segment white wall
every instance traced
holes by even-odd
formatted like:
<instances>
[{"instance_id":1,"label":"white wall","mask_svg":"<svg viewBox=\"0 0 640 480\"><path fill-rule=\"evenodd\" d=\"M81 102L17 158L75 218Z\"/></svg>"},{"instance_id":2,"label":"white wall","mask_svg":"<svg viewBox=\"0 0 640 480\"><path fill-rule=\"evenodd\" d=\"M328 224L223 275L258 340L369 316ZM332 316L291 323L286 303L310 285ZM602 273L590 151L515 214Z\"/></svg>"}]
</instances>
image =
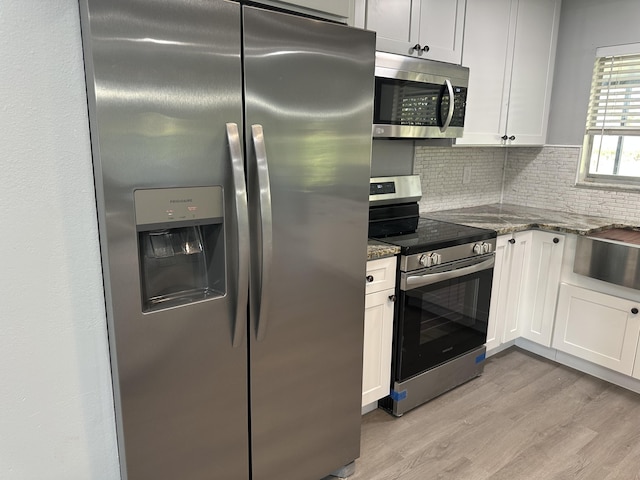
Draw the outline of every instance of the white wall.
<instances>
[{"instance_id":1,"label":"white wall","mask_svg":"<svg viewBox=\"0 0 640 480\"><path fill-rule=\"evenodd\" d=\"M119 478L107 339L95 208L77 0L15 0L2 2L0 9L0 159L0 297L0 478L10 480L110 480Z\"/></svg>"},{"instance_id":2,"label":"white wall","mask_svg":"<svg viewBox=\"0 0 640 480\"><path fill-rule=\"evenodd\" d=\"M581 145L583 139L596 47L640 42L640 0L563 0L560 21L559 32L548 133L548 143L558 145Z\"/></svg>"}]
</instances>

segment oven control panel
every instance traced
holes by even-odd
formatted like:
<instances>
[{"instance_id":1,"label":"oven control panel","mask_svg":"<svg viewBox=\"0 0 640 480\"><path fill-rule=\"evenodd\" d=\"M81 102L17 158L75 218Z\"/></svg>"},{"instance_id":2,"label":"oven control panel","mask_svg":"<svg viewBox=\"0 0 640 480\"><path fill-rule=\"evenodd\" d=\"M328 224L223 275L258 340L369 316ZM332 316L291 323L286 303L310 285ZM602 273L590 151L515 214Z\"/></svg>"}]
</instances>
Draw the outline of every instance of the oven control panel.
<instances>
[{"instance_id":1,"label":"oven control panel","mask_svg":"<svg viewBox=\"0 0 640 480\"><path fill-rule=\"evenodd\" d=\"M484 255L488 256L493 255L495 251L496 239L492 238L484 241L463 244L445 248L408 255L401 255L399 261L399 267L402 272L409 272L431 267L443 267L448 263L471 257L480 257Z\"/></svg>"}]
</instances>

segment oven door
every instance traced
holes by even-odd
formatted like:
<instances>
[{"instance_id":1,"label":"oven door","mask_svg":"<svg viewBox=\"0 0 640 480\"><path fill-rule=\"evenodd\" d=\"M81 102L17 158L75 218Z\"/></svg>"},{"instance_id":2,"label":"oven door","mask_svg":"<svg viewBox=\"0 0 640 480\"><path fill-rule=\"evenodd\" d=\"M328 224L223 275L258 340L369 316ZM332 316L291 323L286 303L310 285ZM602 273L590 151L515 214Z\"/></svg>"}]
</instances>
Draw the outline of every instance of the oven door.
<instances>
[{"instance_id":1,"label":"oven door","mask_svg":"<svg viewBox=\"0 0 640 480\"><path fill-rule=\"evenodd\" d=\"M396 327L394 369L396 381L403 381L484 344L486 340L494 262L494 254L490 254L432 267L414 272L400 273L400 291Z\"/></svg>"}]
</instances>

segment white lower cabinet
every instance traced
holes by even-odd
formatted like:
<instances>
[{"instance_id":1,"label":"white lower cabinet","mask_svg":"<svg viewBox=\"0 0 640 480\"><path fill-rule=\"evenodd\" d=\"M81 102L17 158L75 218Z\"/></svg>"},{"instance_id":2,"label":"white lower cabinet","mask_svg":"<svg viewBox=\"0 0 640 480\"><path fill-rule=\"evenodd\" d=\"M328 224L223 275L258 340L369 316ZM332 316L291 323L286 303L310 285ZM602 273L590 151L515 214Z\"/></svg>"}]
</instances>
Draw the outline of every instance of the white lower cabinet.
<instances>
[{"instance_id":1,"label":"white lower cabinet","mask_svg":"<svg viewBox=\"0 0 640 480\"><path fill-rule=\"evenodd\" d=\"M395 294L395 288L396 256L368 261L367 264L364 328L363 369L362 396L362 406L368 405L388 395L390 390L393 325Z\"/></svg>"},{"instance_id":2,"label":"white lower cabinet","mask_svg":"<svg viewBox=\"0 0 640 480\"><path fill-rule=\"evenodd\" d=\"M551 347L551 342L562 267L565 241L564 235L549 232L533 231L529 254L524 293L521 297L519 309L520 325L520 336L547 347Z\"/></svg>"},{"instance_id":3,"label":"white lower cabinet","mask_svg":"<svg viewBox=\"0 0 640 480\"><path fill-rule=\"evenodd\" d=\"M365 304L363 370L362 405L368 405L389 394L390 389L391 353L393 328L394 296L395 288L366 295Z\"/></svg>"},{"instance_id":4,"label":"white lower cabinet","mask_svg":"<svg viewBox=\"0 0 640 480\"><path fill-rule=\"evenodd\" d=\"M522 337L550 348L553 329L554 316L561 271L564 246L564 235L540 231L526 231L497 237L496 256L486 347L489 352L502 344Z\"/></svg>"},{"instance_id":5,"label":"white lower cabinet","mask_svg":"<svg viewBox=\"0 0 640 480\"><path fill-rule=\"evenodd\" d=\"M634 370L640 327L639 302L629 300L563 283L560 288L559 299L553 338L553 348L621 373L638 377L639 369Z\"/></svg>"},{"instance_id":6,"label":"white lower cabinet","mask_svg":"<svg viewBox=\"0 0 640 480\"><path fill-rule=\"evenodd\" d=\"M488 330L486 347L489 352L504 343L519 337L519 305L525 283L526 271L526 265L529 255L532 233L528 231L507 235L497 237L495 265L488 325Z\"/></svg>"}]
</instances>

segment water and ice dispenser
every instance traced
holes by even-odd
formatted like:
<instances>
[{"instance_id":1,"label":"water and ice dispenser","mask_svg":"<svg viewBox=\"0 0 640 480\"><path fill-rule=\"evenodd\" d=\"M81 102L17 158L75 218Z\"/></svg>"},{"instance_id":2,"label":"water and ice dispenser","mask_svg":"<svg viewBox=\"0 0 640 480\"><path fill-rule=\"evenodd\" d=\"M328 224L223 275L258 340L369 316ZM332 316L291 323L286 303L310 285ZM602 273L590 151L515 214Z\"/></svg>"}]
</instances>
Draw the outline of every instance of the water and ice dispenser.
<instances>
[{"instance_id":1,"label":"water and ice dispenser","mask_svg":"<svg viewBox=\"0 0 640 480\"><path fill-rule=\"evenodd\" d=\"M134 194L141 285L142 307L144 312L171 307L226 294L225 275L224 213L222 188L218 186L195 187L135 190Z\"/></svg>"}]
</instances>

